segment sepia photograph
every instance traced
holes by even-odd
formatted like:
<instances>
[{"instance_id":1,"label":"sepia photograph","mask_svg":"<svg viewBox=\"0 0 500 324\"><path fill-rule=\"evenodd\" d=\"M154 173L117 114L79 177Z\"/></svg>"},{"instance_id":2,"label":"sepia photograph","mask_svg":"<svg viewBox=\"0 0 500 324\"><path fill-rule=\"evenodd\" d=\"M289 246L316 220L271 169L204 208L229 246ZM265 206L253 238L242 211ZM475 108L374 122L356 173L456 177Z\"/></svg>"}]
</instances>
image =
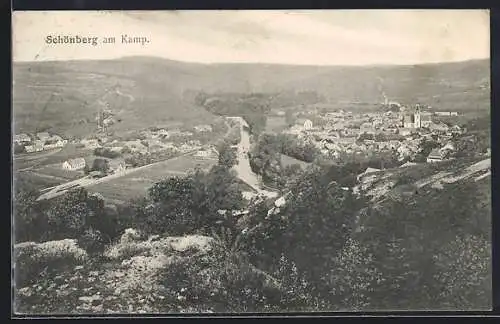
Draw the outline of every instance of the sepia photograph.
<instances>
[{"instance_id":1,"label":"sepia photograph","mask_svg":"<svg viewBox=\"0 0 500 324\"><path fill-rule=\"evenodd\" d=\"M12 267L13 311L16 315L205 314L424 311L475 311L492 310L490 10L390 10L14 11L12 15Z\"/></svg>"}]
</instances>

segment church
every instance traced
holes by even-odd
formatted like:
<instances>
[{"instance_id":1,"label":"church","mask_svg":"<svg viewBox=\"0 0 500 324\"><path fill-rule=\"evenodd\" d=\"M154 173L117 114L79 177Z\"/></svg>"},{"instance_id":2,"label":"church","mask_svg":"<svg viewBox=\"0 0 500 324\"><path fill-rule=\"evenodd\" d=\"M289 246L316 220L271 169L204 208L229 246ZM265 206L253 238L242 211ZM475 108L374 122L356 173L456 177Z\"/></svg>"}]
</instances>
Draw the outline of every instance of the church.
<instances>
[{"instance_id":1,"label":"church","mask_svg":"<svg viewBox=\"0 0 500 324\"><path fill-rule=\"evenodd\" d=\"M416 128L429 127L432 123L431 112L421 111L419 106L417 105L414 111L405 111L402 116L402 127L407 128Z\"/></svg>"}]
</instances>

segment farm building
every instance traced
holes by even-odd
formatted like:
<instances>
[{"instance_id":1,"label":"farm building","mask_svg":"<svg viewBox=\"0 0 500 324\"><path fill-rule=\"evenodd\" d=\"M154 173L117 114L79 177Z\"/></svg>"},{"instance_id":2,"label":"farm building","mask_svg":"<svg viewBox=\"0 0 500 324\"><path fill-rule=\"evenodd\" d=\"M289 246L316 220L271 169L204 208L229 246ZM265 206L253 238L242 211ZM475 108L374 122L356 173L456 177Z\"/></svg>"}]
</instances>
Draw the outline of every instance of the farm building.
<instances>
[{"instance_id":1,"label":"farm building","mask_svg":"<svg viewBox=\"0 0 500 324\"><path fill-rule=\"evenodd\" d=\"M62 168L68 170L76 170L83 169L86 165L85 159L83 158L77 158L75 159L70 159L66 161L62 164Z\"/></svg>"}]
</instances>

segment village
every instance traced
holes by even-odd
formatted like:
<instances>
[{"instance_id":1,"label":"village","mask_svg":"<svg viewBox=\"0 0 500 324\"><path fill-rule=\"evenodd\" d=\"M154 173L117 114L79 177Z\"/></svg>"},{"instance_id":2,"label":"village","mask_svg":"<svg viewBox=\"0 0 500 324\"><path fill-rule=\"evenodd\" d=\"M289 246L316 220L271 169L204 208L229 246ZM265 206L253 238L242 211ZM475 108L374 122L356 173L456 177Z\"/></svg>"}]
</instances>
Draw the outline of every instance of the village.
<instances>
[{"instance_id":1,"label":"village","mask_svg":"<svg viewBox=\"0 0 500 324\"><path fill-rule=\"evenodd\" d=\"M419 155L422 151L422 144L427 141L436 142L436 147L426 155L424 160L418 162L438 162L453 158L458 151L452 141L456 136L465 134L467 130L457 125L450 126L439 120L438 116L457 116L458 112L430 112L429 108L417 104L411 107L405 107L397 104L398 111L356 113L342 110L324 113L313 111L295 114L295 125L283 130L282 132L296 137L298 142L305 144L313 144L321 154L323 158L335 160L344 154L354 155L363 153L390 152L397 156L398 161L410 163L417 162Z\"/></svg>"},{"instance_id":2,"label":"village","mask_svg":"<svg viewBox=\"0 0 500 324\"><path fill-rule=\"evenodd\" d=\"M294 113L294 123L279 132L291 137L298 146L306 145L314 147L316 152L313 159L333 162L340 161L343 157L370 156L379 153L387 153L396 160L397 166L402 167L424 163L433 163L453 159L458 151L453 139L468 132L465 128L455 125L446 124L439 119L443 116L458 116L457 112L431 111L430 107L417 104L408 107L387 100L382 106L390 109L367 112L354 112L341 109L326 112L313 107ZM152 126L146 129L134 130L123 136L114 136L107 131L108 125L98 119L98 131L82 139L65 139L59 135L46 132L33 134L19 134L14 136L15 147L22 148L21 152L28 155L46 151L50 152L72 144L80 154L70 155L63 161L31 171L45 177L54 176L68 179L62 183L71 183L85 179L98 179L111 176L115 177L125 175L138 169L181 156L189 155L189 159L215 161L219 157L214 141L229 135L232 129L239 129L230 117L218 120L226 127L221 128L214 124L201 124L189 127L177 126L168 127ZM237 168L244 181L253 184L254 175L244 168ZM379 171L384 168L383 164L380 168L368 167L360 176ZM298 162L307 165L307 163L290 157L293 163ZM257 191L264 190L261 186L253 186ZM278 111L277 116L284 116L284 112ZM428 148L428 143L432 143L432 150Z\"/></svg>"},{"instance_id":3,"label":"village","mask_svg":"<svg viewBox=\"0 0 500 324\"><path fill-rule=\"evenodd\" d=\"M92 178L99 178L109 175L122 173L126 170L151 164L192 152L195 159L217 159L217 151L214 144L209 141L214 136L212 125L202 124L193 127L190 131L182 130L176 127L169 128L153 127L137 132L123 138L111 137L106 131L101 131L81 139L64 139L59 135L46 132L31 134L22 133L14 136L14 145L17 155L32 156L36 159L36 153L57 153L57 149L61 150L68 146L73 146L75 150L74 156L69 155L64 161L44 167L50 169L52 174L63 177L69 174L74 175L71 179L88 175Z\"/></svg>"}]
</instances>

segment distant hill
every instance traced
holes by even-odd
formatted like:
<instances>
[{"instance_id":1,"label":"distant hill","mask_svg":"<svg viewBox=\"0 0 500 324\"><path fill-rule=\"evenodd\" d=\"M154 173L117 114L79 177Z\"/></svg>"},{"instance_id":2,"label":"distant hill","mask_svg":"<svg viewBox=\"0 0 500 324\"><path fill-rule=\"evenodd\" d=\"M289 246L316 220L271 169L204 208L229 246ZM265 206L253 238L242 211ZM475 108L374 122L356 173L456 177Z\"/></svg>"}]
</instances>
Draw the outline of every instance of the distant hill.
<instances>
[{"instance_id":1,"label":"distant hill","mask_svg":"<svg viewBox=\"0 0 500 324\"><path fill-rule=\"evenodd\" d=\"M88 132L94 127L93 120L101 104L96 101L109 89L117 88L105 99L122 122L112 127L118 131L161 123L208 120L214 116L188 99L190 93L200 91L207 93L225 92L238 93L260 92L275 93L314 91L327 102L332 104L358 102L376 105L382 101L382 90L390 99L405 103L424 102L440 110L474 111L479 109L487 112L490 106L489 80L490 76L489 60L479 60L456 63L430 64L414 66L372 66L350 67L326 66L301 66L266 64L201 64L180 62L150 57L129 57L115 60L13 63L14 90L13 98L15 131L31 131L35 128L42 129L55 129L71 133ZM56 96L50 97L56 91Z\"/></svg>"}]
</instances>

